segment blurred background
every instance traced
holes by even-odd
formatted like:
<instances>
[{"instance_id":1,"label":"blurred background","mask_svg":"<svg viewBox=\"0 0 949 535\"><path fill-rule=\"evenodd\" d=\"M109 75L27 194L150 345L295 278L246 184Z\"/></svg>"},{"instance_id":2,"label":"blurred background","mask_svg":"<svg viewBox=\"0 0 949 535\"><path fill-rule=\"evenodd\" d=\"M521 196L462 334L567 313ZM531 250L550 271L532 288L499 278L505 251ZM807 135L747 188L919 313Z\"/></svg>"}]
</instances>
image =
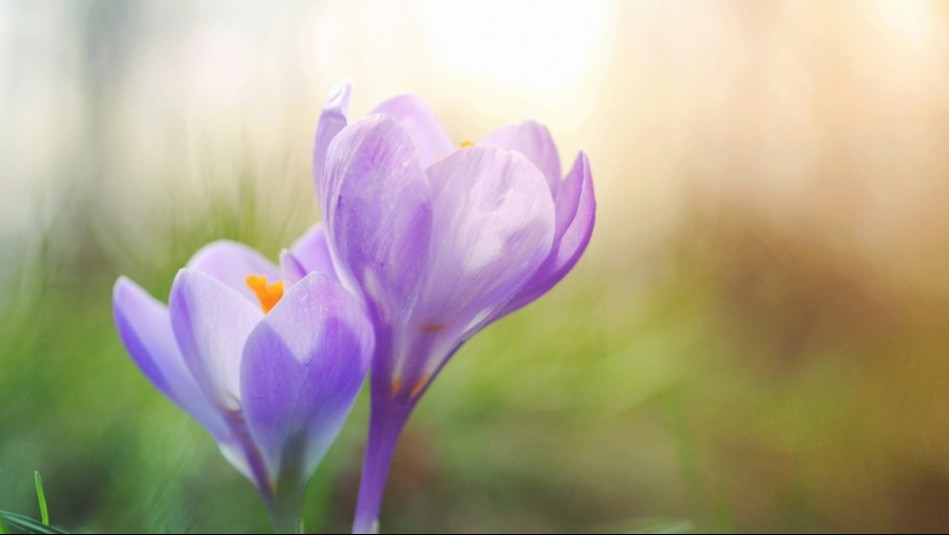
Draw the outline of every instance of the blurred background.
<instances>
[{"instance_id":1,"label":"blurred background","mask_svg":"<svg viewBox=\"0 0 949 535\"><path fill-rule=\"evenodd\" d=\"M164 2L0 0L0 509L37 516L31 472L42 472L54 524L79 532L257 532L270 525L253 487L223 460L207 433L153 389L124 353L111 320L111 287L118 274L127 275L164 300L176 270L205 242L226 237L249 243L272 257L319 218L310 175L310 144L325 96L344 78L354 83L353 118L394 93L415 91L431 104L456 140L477 139L498 126L531 118L550 126L566 168L581 148L591 157L599 203L598 224L587 254L568 278L543 299L487 329L463 348L420 404L397 453L381 526L388 532L883 531L944 532L949 521L949 4L923 1L597 2ZM366 426L365 398L311 484L305 511L308 532L349 530Z\"/></svg>"}]
</instances>

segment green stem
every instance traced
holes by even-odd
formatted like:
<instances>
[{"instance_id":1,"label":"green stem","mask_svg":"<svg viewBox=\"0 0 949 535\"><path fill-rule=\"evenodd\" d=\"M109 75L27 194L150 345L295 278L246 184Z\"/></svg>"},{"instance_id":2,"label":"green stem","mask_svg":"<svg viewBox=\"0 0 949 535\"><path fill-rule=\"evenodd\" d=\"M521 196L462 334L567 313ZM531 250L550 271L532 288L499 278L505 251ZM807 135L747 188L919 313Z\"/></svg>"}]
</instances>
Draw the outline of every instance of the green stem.
<instances>
[{"instance_id":1,"label":"green stem","mask_svg":"<svg viewBox=\"0 0 949 535\"><path fill-rule=\"evenodd\" d=\"M306 482L299 479L298 474L288 471L293 475L281 476L277 484L269 510L275 534L303 534L302 508L306 489Z\"/></svg>"}]
</instances>

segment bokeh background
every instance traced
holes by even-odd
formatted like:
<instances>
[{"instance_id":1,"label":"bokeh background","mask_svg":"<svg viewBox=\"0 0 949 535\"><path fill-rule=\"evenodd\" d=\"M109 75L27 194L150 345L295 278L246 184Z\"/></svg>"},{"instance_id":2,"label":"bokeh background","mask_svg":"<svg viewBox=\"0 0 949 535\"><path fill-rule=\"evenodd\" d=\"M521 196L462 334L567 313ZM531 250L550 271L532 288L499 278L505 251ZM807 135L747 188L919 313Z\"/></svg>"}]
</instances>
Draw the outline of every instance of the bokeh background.
<instances>
[{"instance_id":1,"label":"bokeh background","mask_svg":"<svg viewBox=\"0 0 949 535\"><path fill-rule=\"evenodd\" d=\"M204 431L154 390L125 355L111 322L110 293L115 277L124 273L164 299L176 271L201 244L224 237L246 242L273 256L319 218L309 172L310 145L322 100L344 78L354 83L354 117L395 92L416 91L432 105L457 140L477 139L498 126L533 118L550 126L568 166L579 148L590 153L599 203L598 224L587 254L569 277L545 298L487 329L463 348L420 404L398 451L381 524L385 532L605 531L946 531L949 523L949 4L923 1L491 2L64 1L0 0L0 509L37 516L31 472L42 472L54 524L80 532L268 531L268 519L252 487L223 460ZM366 424L364 398L309 490L306 512L307 531L346 531L351 522Z\"/></svg>"}]
</instances>

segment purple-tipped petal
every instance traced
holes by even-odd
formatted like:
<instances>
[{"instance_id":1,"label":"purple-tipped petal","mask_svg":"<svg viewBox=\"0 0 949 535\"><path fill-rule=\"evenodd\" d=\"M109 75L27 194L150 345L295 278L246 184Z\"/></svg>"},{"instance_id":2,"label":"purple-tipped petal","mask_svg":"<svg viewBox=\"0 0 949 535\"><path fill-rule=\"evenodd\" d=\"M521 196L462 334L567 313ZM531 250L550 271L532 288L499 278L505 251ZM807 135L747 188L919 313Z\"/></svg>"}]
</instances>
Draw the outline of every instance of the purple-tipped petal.
<instances>
[{"instance_id":1,"label":"purple-tipped petal","mask_svg":"<svg viewBox=\"0 0 949 535\"><path fill-rule=\"evenodd\" d=\"M548 129L543 125L533 121L527 121L521 124L506 126L494 131L481 140L479 144L494 145L520 152L541 170L547 180L551 192L556 200L561 180L561 169L560 160L556 145Z\"/></svg>"},{"instance_id":2,"label":"purple-tipped petal","mask_svg":"<svg viewBox=\"0 0 949 535\"><path fill-rule=\"evenodd\" d=\"M315 225L308 230L306 234L295 242L289 251L284 251L281 255L281 269L285 282L289 286L294 284L312 272L322 273L333 279L337 279L331 256L324 226L320 223Z\"/></svg>"},{"instance_id":3,"label":"purple-tipped petal","mask_svg":"<svg viewBox=\"0 0 949 535\"><path fill-rule=\"evenodd\" d=\"M389 116L376 114L361 120L343 129L330 146L326 165L328 189L324 217L329 233L328 237L340 278L348 285L357 284L383 317L389 317L397 310L410 310L417 297L426 265L431 224L428 179L419 166L416 149L404 128Z\"/></svg>"},{"instance_id":4,"label":"purple-tipped petal","mask_svg":"<svg viewBox=\"0 0 949 535\"><path fill-rule=\"evenodd\" d=\"M415 95L407 94L394 97L381 103L371 110L370 114L379 113L389 115L401 124L410 135L419 155L421 167L428 167L438 159L451 153L454 148L449 138L431 108Z\"/></svg>"},{"instance_id":5,"label":"purple-tipped petal","mask_svg":"<svg viewBox=\"0 0 949 535\"><path fill-rule=\"evenodd\" d=\"M250 334L245 345L241 376L241 384L244 413L250 432L262 454L272 477L277 478L288 466L303 471L297 476L304 478L310 475L337 435L357 395L369 365L373 344L372 326L360 302L335 281L319 273L311 273L291 289L283 299Z\"/></svg>"},{"instance_id":6,"label":"purple-tipped petal","mask_svg":"<svg viewBox=\"0 0 949 535\"><path fill-rule=\"evenodd\" d=\"M555 230L555 207L545 179L538 169L519 153L491 146L462 149L428 169L433 198L433 233L424 299L414 317L424 324L442 324L447 321L455 323L452 327L467 331L469 323L499 307L528 279L549 254Z\"/></svg>"},{"instance_id":7,"label":"purple-tipped petal","mask_svg":"<svg viewBox=\"0 0 949 535\"><path fill-rule=\"evenodd\" d=\"M351 93L351 85L347 82L336 88L325 103L319 119L313 150L313 165L314 177L319 198L323 202L324 218L326 207L325 203L327 198L325 184L325 177L324 170L327 153L330 144L333 139L347 124L347 116Z\"/></svg>"},{"instance_id":8,"label":"purple-tipped petal","mask_svg":"<svg viewBox=\"0 0 949 535\"><path fill-rule=\"evenodd\" d=\"M235 411L240 409L240 372L242 351L248 335L264 315L261 308L251 303L234 290L201 271L182 269L174 281L169 302L171 324L185 363L201 388L212 402L225 411Z\"/></svg>"},{"instance_id":9,"label":"purple-tipped petal","mask_svg":"<svg viewBox=\"0 0 949 535\"><path fill-rule=\"evenodd\" d=\"M228 435L227 427L221 415L201 390L184 362L172 329L167 307L153 298L139 286L122 276L116 283L113 294L113 311L119 334L128 352L143 373L159 390L211 432L219 441Z\"/></svg>"},{"instance_id":10,"label":"purple-tipped petal","mask_svg":"<svg viewBox=\"0 0 949 535\"><path fill-rule=\"evenodd\" d=\"M272 281L280 278L280 272L275 264L249 246L228 240L219 240L211 243L199 250L191 259L185 268L202 272L211 276L242 295L255 305L259 303L257 296L246 284L246 278L252 274L261 275Z\"/></svg>"},{"instance_id":11,"label":"purple-tipped petal","mask_svg":"<svg viewBox=\"0 0 949 535\"><path fill-rule=\"evenodd\" d=\"M581 152L578 156L572 170L561 184L557 199L557 228L554 246L549 256L531 278L494 319L516 310L540 297L566 276L577 262L585 250L590 240L595 221L596 204L589 161L585 153Z\"/></svg>"}]
</instances>

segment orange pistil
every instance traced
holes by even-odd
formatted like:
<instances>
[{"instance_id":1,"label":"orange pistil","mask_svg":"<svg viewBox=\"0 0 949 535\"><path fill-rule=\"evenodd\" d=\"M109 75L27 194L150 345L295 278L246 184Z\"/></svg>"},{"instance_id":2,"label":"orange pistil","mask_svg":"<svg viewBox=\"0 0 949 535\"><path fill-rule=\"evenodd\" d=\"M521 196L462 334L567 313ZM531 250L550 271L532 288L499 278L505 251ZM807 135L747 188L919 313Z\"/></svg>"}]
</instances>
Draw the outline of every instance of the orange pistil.
<instances>
[{"instance_id":1,"label":"orange pistil","mask_svg":"<svg viewBox=\"0 0 949 535\"><path fill-rule=\"evenodd\" d=\"M281 279L269 285L267 278L260 275L253 274L248 276L245 280L246 285L255 293L260 303L262 310L267 314L280 300L284 294L284 284Z\"/></svg>"}]
</instances>

